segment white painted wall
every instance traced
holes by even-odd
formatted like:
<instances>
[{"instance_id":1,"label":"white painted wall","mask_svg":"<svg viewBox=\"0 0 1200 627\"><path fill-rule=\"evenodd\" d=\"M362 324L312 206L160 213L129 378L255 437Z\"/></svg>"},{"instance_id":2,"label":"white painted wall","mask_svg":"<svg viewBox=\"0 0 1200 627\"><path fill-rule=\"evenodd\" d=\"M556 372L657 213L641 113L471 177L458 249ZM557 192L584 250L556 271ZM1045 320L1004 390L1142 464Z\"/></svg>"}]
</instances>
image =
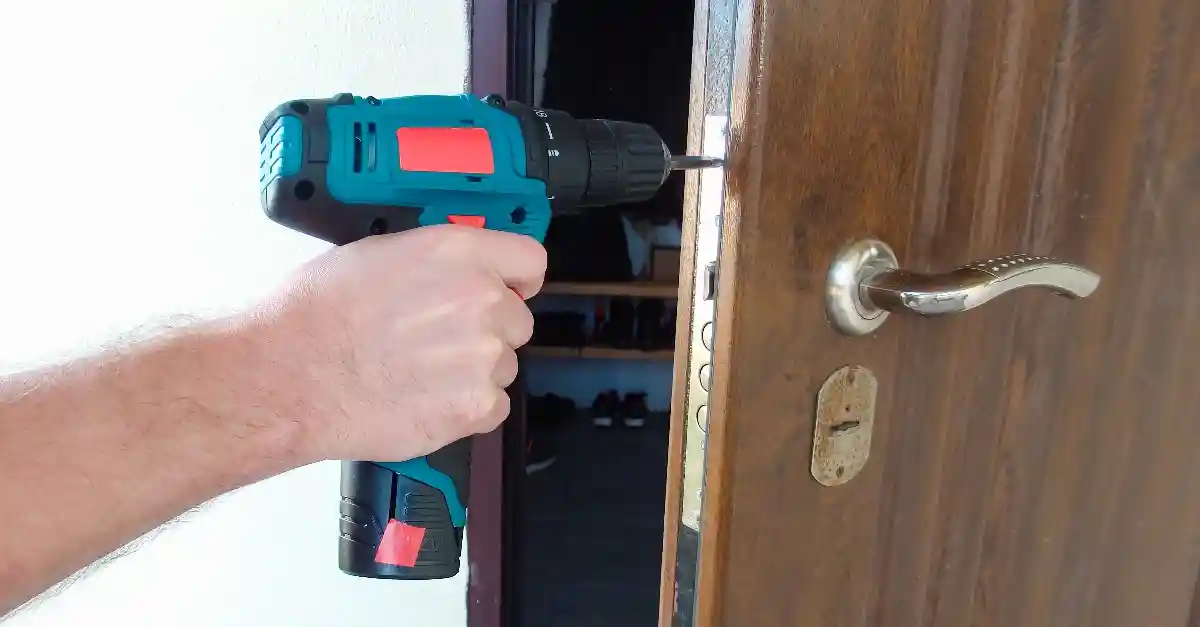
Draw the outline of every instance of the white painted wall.
<instances>
[{"instance_id":1,"label":"white painted wall","mask_svg":"<svg viewBox=\"0 0 1200 627\"><path fill-rule=\"evenodd\" d=\"M0 319L0 369L92 343L160 315L233 305L266 289L295 265L327 247L275 225L262 216L257 193L257 126L266 112L286 99L348 91L381 96L415 93L457 93L463 90L467 65L465 11L462 0L206 0L186 3L156 0L62 1L7 3L0 10ZM465 577L443 582L403 583L364 580L342 575L336 565L337 466L327 464L306 468L231 495L168 530L144 548L81 581L57 597L10 620L4 627L90 625L155 626L465 626ZM0 518L20 514L8 504L0 504Z\"/></svg>"}]
</instances>

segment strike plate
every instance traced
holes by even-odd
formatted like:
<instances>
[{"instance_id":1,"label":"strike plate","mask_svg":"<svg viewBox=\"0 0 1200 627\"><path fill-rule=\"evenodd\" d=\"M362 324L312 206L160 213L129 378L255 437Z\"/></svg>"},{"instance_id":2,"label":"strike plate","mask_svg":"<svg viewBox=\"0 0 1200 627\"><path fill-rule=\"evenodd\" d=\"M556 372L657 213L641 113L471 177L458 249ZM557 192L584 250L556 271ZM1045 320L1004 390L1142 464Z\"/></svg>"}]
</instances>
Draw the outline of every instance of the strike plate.
<instances>
[{"instance_id":1,"label":"strike plate","mask_svg":"<svg viewBox=\"0 0 1200 627\"><path fill-rule=\"evenodd\" d=\"M877 380L871 371L861 366L853 365L843 367L832 374L821 387L817 398L811 472L818 482L827 486L842 485L854 478L865 466L869 457L876 402Z\"/></svg>"}]
</instances>

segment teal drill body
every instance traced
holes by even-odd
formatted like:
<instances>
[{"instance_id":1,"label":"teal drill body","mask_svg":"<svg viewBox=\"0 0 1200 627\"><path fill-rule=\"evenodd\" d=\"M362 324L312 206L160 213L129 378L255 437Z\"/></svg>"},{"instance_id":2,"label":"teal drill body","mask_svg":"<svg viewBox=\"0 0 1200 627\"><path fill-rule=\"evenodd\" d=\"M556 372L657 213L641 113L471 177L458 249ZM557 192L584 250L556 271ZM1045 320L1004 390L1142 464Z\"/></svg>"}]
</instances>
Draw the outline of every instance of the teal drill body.
<instances>
[{"instance_id":1,"label":"teal drill body","mask_svg":"<svg viewBox=\"0 0 1200 627\"><path fill-rule=\"evenodd\" d=\"M276 107L260 125L260 195L265 214L284 225L340 246L370 236L448 222L515 233L544 241L554 207L606 206L649 199L658 191L671 169L671 154L656 132L643 124L595 119L575 119L561 111L533 108L492 95L482 99L468 95L399 97L387 99L340 94L330 98L293 100ZM343 461L338 565L347 573L371 578L430 579L453 577L459 570L469 484L470 441L462 440L419 460Z\"/></svg>"},{"instance_id":2,"label":"teal drill body","mask_svg":"<svg viewBox=\"0 0 1200 627\"><path fill-rule=\"evenodd\" d=\"M266 210L281 222L295 221L303 232L312 231L310 205L324 194L337 205L398 208L381 211L356 234L346 218L328 217L340 228L310 234L342 244L371 233L371 224L380 232L401 230L386 222L392 217L407 226L446 223L451 215L483 217L486 228L514 232L543 240L550 220L550 203L546 182L526 175L528 162L524 134L517 117L504 109L469 95L432 95L379 99L342 95L329 100L289 102L271 114L260 131L260 190ZM314 166L324 171L323 184L302 174ZM419 136L409 155L400 142L406 134ZM445 153L455 150L476 151L466 155L423 153L440 149ZM416 163L414 169L405 169L406 162ZM292 198L274 198L291 193Z\"/></svg>"}]
</instances>

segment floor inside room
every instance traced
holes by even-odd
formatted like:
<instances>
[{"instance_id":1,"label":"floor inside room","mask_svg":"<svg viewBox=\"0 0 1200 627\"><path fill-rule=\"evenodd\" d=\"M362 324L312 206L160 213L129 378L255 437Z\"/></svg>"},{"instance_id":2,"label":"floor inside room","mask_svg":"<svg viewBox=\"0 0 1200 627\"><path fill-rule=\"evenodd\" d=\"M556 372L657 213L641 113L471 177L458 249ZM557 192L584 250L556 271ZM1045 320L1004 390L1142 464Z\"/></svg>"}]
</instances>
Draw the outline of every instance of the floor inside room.
<instances>
[{"instance_id":1,"label":"floor inside room","mask_svg":"<svg viewBox=\"0 0 1200 627\"><path fill-rule=\"evenodd\" d=\"M524 477L521 519L523 530L522 557L516 570L524 592L519 614L521 627L653 627L657 622L668 429L668 416L660 412L649 413L643 428L627 428L618 423L608 428L595 427L586 411L565 419L558 434L557 458L552 465Z\"/></svg>"}]
</instances>

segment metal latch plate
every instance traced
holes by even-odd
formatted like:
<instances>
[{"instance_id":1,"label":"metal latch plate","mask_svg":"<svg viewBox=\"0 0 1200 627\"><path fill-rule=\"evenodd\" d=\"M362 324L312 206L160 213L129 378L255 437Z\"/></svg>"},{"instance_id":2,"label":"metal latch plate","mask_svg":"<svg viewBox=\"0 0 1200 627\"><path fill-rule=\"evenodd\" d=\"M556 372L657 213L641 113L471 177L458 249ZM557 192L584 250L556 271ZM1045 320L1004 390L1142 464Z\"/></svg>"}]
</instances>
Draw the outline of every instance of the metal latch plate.
<instances>
[{"instance_id":1,"label":"metal latch plate","mask_svg":"<svg viewBox=\"0 0 1200 627\"><path fill-rule=\"evenodd\" d=\"M869 457L876 404L877 380L871 371L862 366L850 365L838 370L828 377L818 392L811 469L811 473L818 482L827 486L842 485L854 478L865 466Z\"/></svg>"}]
</instances>

